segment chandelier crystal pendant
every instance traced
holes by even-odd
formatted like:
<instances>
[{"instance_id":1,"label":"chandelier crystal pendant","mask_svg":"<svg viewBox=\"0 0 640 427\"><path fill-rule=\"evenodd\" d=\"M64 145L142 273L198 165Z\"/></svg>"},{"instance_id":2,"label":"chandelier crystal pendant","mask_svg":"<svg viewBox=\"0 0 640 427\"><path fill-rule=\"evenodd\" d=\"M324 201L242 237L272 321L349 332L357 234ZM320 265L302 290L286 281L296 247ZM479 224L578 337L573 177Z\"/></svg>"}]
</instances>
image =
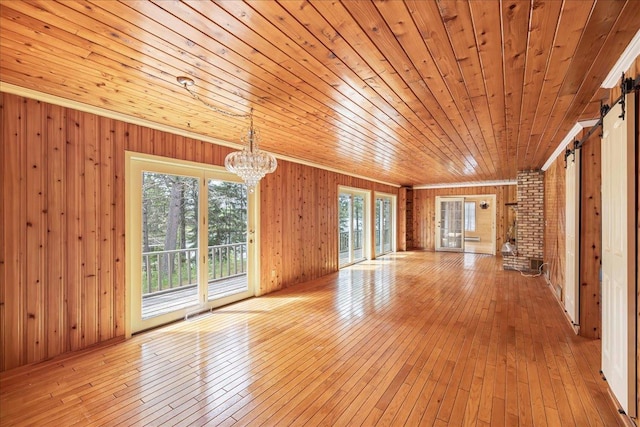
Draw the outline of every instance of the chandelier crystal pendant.
<instances>
[{"instance_id":1,"label":"chandelier crystal pendant","mask_svg":"<svg viewBox=\"0 0 640 427\"><path fill-rule=\"evenodd\" d=\"M250 114L250 126L246 134L241 139L245 146L242 151L233 152L228 154L225 159L225 165L226 169L242 178L246 185L250 193L253 193L256 185L266 174L274 172L277 166L277 161L274 156L259 149L259 134L253 125L253 108Z\"/></svg>"},{"instance_id":2,"label":"chandelier crystal pendant","mask_svg":"<svg viewBox=\"0 0 640 427\"><path fill-rule=\"evenodd\" d=\"M192 97L217 113L231 117L236 117L249 118L250 124L245 136L241 137L244 147L242 151L233 152L228 154L225 159L225 168L229 171L239 176L244 182L249 192L253 193L257 184L266 174L274 172L277 166L277 160L273 155L259 149L259 142L260 138L258 130L254 128L253 121L253 109L252 107L249 114L236 114L218 108L200 98L196 93L188 88L194 85L194 81L190 77L182 76L178 76L177 81Z\"/></svg>"}]
</instances>

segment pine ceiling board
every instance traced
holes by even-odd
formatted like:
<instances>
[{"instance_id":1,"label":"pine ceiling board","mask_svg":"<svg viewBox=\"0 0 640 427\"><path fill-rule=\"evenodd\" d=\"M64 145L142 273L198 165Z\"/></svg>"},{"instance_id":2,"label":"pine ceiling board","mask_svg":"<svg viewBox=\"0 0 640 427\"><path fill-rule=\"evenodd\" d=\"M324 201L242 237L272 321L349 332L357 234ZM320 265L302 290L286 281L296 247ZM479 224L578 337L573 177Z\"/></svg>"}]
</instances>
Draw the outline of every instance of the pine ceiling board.
<instances>
[{"instance_id":1,"label":"pine ceiling board","mask_svg":"<svg viewBox=\"0 0 640 427\"><path fill-rule=\"evenodd\" d=\"M295 154L290 151L286 150L288 144L284 145L280 144L277 146L271 147L267 144L264 144L265 147L269 147L269 149L274 151L279 152L296 157L304 158L306 156L300 157L301 153L303 154L308 151L306 148L302 151L299 147L298 150ZM335 135L339 133L335 129L325 128L320 130L320 134L327 135ZM274 115L273 112L278 110L271 109L271 110L266 112L267 117ZM341 130L347 132L352 132L353 127L346 127ZM310 118L312 120L316 120L316 117L307 112L307 118ZM274 98L269 98L269 94L265 94L261 99L265 99L274 100ZM292 108L292 110L297 111L304 111L299 108ZM296 97L289 96L289 99L295 101ZM281 92L283 97L287 96L284 90ZM287 138L283 141L289 141L293 140L293 138ZM359 138L367 138L363 135L360 135ZM282 120L287 121L287 117L283 117ZM267 132L263 132L263 136L267 136ZM348 154L353 156L353 151ZM327 114L329 114L331 110L327 110ZM296 120L300 121L302 118L300 117ZM205 82L198 82L199 85ZM318 139L317 136L312 139ZM300 105L300 106L304 108L304 105ZM265 142L267 142L267 138L265 138ZM297 134L292 134L293 136ZM176 11L176 15L178 14ZM310 137L312 136L308 135Z\"/></svg>"},{"instance_id":2,"label":"pine ceiling board","mask_svg":"<svg viewBox=\"0 0 640 427\"><path fill-rule=\"evenodd\" d=\"M562 3L555 0L537 1L532 3L532 7L525 65L524 83L521 114L518 133L518 151L523 154L519 159L519 170L532 169L535 145L530 145L530 136L536 111L540 101L540 97L545 75L547 74L551 51L558 27Z\"/></svg>"},{"instance_id":3,"label":"pine ceiling board","mask_svg":"<svg viewBox=\"0 0 640 427\"><path fill-rule=\"evenodd\" d=\"M414 127L411 121L405 119L408 114L410 118L413 113L382 80L370 77L376 74L345 41L343 37L307 2L293 2L287 1L282 3L304 28L303 31L296 31L296 26L278 22L277 17L265 10L262 2L252 3L253 8L258 6L261 13L284 31L294 32L291 37L319 60L324 60L325 65L344 80L347 84L360 91L367 101L373 103L371 108L379 120L386 120L385 115L392 121L412 134L403 145L412 146L418 150L437 157L444 161L447 157L440 148L431 143L427 146L419 143L417 139L424 138L424 134ZM234 5L238 3L224 3Z\"/></svg>"},{"instance_id":4,"label":"pine ceiling board","mask_svg":"<svg viewBox=\"0 0 640 427\"><path fill-rule=\"evenodd\" d=\"M143 73L138 85L125 88L125 92L129 92L135 94L129 98L134 99L138 102L143 101L143 106L153 102L154 97L159 104L161 110L165 106L167 91L175 88L175 82L170 84L155 77L163 72L122 54L123 51L128 52L126 46L116 49L108 49L96 43L92 43L92 54L78 57L73 53L78 52L71 43L59 43L59 40L69 38L62 35L63 31L58 30L51 21L47 24L25 15L21 15L19 20L23 25L10 27L20 33L14 40L22 39L28 44L25 51L37 49L42 58L52 55L54 60L64 57L75 58L80 67L90 67L90 71L99 69L103 72L107 71L115 77L131 68ZM3 37L8 37L4 20L13 16L13 10L5 8L1 18ZM29 29L46 27L55 32L57 39ZM189 115L188 108L182 109L175 103L171 108L172 112ZM121 76L122 80L119 86L114 88L119 92L122 86L126 86L127 76ZM74 44L80 44L86 40L75 35ZM87 86L106 84L99 82L100 77ZM113 105L103 105L100 106L113 109ZM59 94L63 97L66 93L66 89ZM75 71L74 66L70 64L69 69ZM98 40L96 36L92 34L92 40ZM146 107L142 106L139 111L143 111ZM113 79L109 85L113 85ZM87 75L79 75L83 77Z\"/></svg>"},{"instance_id":5,"label":"pine ceiling board","mask_svg":"<svg viewBox=\"0 0 640 427\"><path fill-rule=\"evenodd\" d=\"M483 140L481 133L467 94L465 98L468 110L463 99L459 103L454 100L435 63L419 29L424 24L424 20L414 21L409 10L395 3L383 2L376 2L375 5L410 60L431 92L438 101L467 146L472 145L482 154L482 159L474 159L476 163L480 161L484 161L491 173L495 173L494 164L478 146ZM468 168L465 172L470 174L476 171Z\"/></svg>"},{"instance_id":6,"label":"pine ceiling board","mask_svg":"<svg viewBox=\"0 0 640 427\"><path fill-rule=\"evenodd\" d=\"M584 80L584 72L593 63L625 5L626 1L616 1L598 0L585 27L583 35L573 60L571 66L567 71L567 76L560 91L560 95L575 95L578 91Z\"/></svg>"},{"instance_id":7,"label":"pine ceiling board","mask_svg":"<svg viewBox=\"0 0 640 427\"><path fill-rule=\"evenodd\" d=\"M617 61L621 53L628 45L640 28L640 1L627 1L612 26L593 61L585 71L583 81L571 103L564 109L564 115L561 120L556 120L559 124L550 138L553 142L547 148L539 150L541 154L537 161L542 163L558 144L577 120L583 119L598 118L593 109L595 104L591 102L594 93L597 93L604 78ZM553 130L553 120L550 125ZM610 14L607 19L611 19Z\"/></svg>"},{"instance_id":8,"label":"pine ceiling board","mask_svg":"<svg viewBox=\"0 0 640 427\"><path fill-rule=\"evenodd\" d=\"M414 104L419 102L406 83L397 77L397 73L389 67L387 58L381 53L344 8L342 4L338 2L312 1L313 5L321 14L351 46L356 51L366 55L365 62L374 69L380 80L386 84L393 92L388 95L402 100L409 110L410 114L404 113L427 138L420 138L420 142L425 145L432 143L436 145L439 150L450 153L447 160L448 168L453 167L457 172L463 169L460 165L461 161L454 163L454 159L464 159L462 153L453 151L454 147L446 143L447 139L441 129L434 129L440 133L436 134L432 131L436 126L435 120L426 112L427 119L418 117Z\"/></svg>"},{"instance_id":9,"label":"pine ceiling board","mask_svg":"<svg viewBox=\"0 0 640 427\"><path fill-rule=\"evenodd\" d=\"M518 126L520 122L526 53L527 38L528 34L530 9L528 7L530 3L516 0L502 1L502 20L505 78L505 95L506 137L509 159L515 162L516 168L520 167L520 159L522 155L519 151L517 146Z\"/></svg>"},{"instance_id":10,"label":"pine ceiling board","mask_svg":"<svg viewBox=\"0 0 640 427\"><path fill-rule=\"evenodd\" d=\"M436 3L419 0L406 1L408 10L427 50L423 58L416 63L434 71L425 77L425 82L434 92L438 98L446 97L445 87L449 97L457 104L456 110L464 111L467 119L466 126L471 128L470 134L477 138L479 134L477 119L474 115L468 91L462 83L464 81L454 53L450 43ZM387 9L391 9L395 7L393 3L375 3L382 10L381 4Z\"/></svg>"},{"instance_id":11,"label":"pine ceiling board","mask_svg":"<svg viewBox=\"0 0 640 427\"><path fill-rule=\"evenodd\" d=\"M354 145L354 152L350 156L359 155L363 147L374 149L375 141L382 136L379 134L373 138L370 137L358 144ZM345 95L338 95L342 98L338 102L344 104L348 99L349 101L348 105L361 114L366 113L366 111L361 110L360 106ZM312 72L307 70L307 77L304 81L309 81L322 72L319 68ZM305 71L299 66L291 61L292 67L291 71L298 75L302 75ZM324 92L333 96L337 93L331 84L325 84ZM364 123L360 122L360 126L375 130L377 129L375 122L369 123ZM209 14L215 14L216 17L221 16L221 11L213 11L215 10L206 11L202 8L199 8L201 12ZM256 45L254 41L254 46L258 46L258 50L263 51L270 47L266 45ZM310 89L306 85L301 85L296 89L300 92ZM360 118L353 113L347 115L355 120ZM314 89L318 87L319 83L310 85ZM272 37L276 37L277 32L272 31L271 33ZM254 27L264 29L263 25L257 25ZM330 136L334 134L334 132L326 132L326 134ZM198 6L199 3L190 3L193 5ZM385 152L380 152L378 156L383 155ZM282 58L281 62L289 60ZM370 158L373 158L374 153L371 153ZM367 99L361 99L362 103ZM232 23L227 25L233 27ZM189 21L193 24L193 19ZM251 40L256 40L252 36ZM305 61L306 64L311 61ZM380 151L381 147L376 149ZM406 156L410 156L409 152ZM307 58L311 60L313 58ZM339 119L337 122L340 123ZM285 47L281 44L279 45Z\"/></svg>"},{"instance_id":12,"label":"pine ceiling board","mask_svg":"<svg viewBox=\"0 0 640 427\"><path fill-rule=\"evenodd\" d=\"M15 32L43 41L54 40L58 41L61 49L67 49L68 52L82 58L86 58L93 52L93 45L90 41L83 38L76 34L68 32L53 25L49 22L42 21L31 16L24 14L22 10L18 11L13 8L17 7L20 9L27 8L34 9L28 3L22 2L3 2L2 13L0 16L3 22L0 31L10 28ZM14 25L9 21L13 21Z\"/></svg>"},{"instance_id":13,"label":"pine ceiling board","mask_svg":"<svg viewBox=\"0 0 640 427\"><path fill-rule=\"evenodd\" d=\"M225 2L220 5L238 18L247 20L247 24L271 35L270 41L306 66L311 63L316 67L315 74L322 78L332 90L340 91L343 96L355 101L361 108L345 114L347 121L351 117L356 120L363 116L368 117L366 122L362 122L364 126L373 126L378 127L382 123L387 123L397 131L398 127L392 123L398 118L406 127L407 121L401 116L395 115L391 118L386 111L395 111L391 106L381 109L379 105L374 104L377 94L370 90L366 93L360 93L357 84L363 87L367 87L365 83L361 80L337 58L316 38L308 33L306 21L302 26L298 23L299 17L291 17L274 2L255 2L250 4L259 14L248 9L244 3L236 2ZM410 159L412 154L405 145L413 145L411 135L404 133L404 139L410 142L402 145L396 140L397 149L396 154L404 153L405 159ZM292 7L293 11L299 10L314 11L308 4L306 8ZM320 60L324 60L325 72L320 65ZM385 150L384 146L376 144L379 150ZM381 144L389 146L389 141L381 141ZM377 101L387 103L378 96ZM288 1L286 4L296 4ZM431 153L435 155L440 153Z\"/></svg>"},{"instance_id":14,"label":"pine ceiling board","mask_svg":"<svg viewBox=\"0 0 640 427\"><path fill-rule=\"evenodd\" d=\"M410 118L416 118L415 125L427 136L427 140L419 137L419 142L425 145L434 144L441 150L445 152L449 151L450 155L444 160L448 168L452 167L458 171L463 171L464 155L450 144L446 144L447 138L428 112L424 110L414 93L398 75L394 69L388 68L388 61L362 30L358 23L351 19L344 20L344 16L350 17L349 13L343 9L341 4L320 1L313 3L315 7L319 8L324 16L333 19L336 15L339 19L335 26L343 37L359 52L366 54L366 60L376 68L381 80L385 82L406 105L411 111ZM337 13L331 9L340 8ZM331 8L328 12L325 8ZM433 131L438 132L434 136Z\"/></svg>"},{"instance_id":15,"label":"pine ceiling board","mask_svg":"<svg viewBox=\"0 0 640 427\"><path fill-rule=\"evenodd\" d=\"M554 40L548 67L544 79L540 98L530 134L530 146L535 147L533 158L539 159L540 144L542 135L548 124L553 110L558 99L559 92L582 36L584 25L591 13L595 0L586 1L580 0L570 0L564 2L556 35ZM546 142L551 145L551 140ZM532 162L537 165L537 160Z\"/></svg>"},{"instance_id":16,"label":"pine ceiling board","mask_svg":"<svg viewBox=\"0 0 640 427\"><path fill-rule=\"evenodd\" d=\"M491 175L488 165L482 163L482 157L475 147L465 147L464 142L442 107L422 80L422 78L398 42L386 23L372 3L364 2L345 2L344 6L359 24L362 29L368 36L373 44L384 56L391 66L388 70L391 75L398 75L410 89L408 103L417 115L423 117L440 139L446 142L451 141L460 153L464 153L466 148L471 149L471 155L465 158L464 167L474 171L478 167L481 174Z\"/></svg>"},{"instance_id":17,"label":"pine ceiling board","mask_svg":"<svg viewBox=\"0 0 640 427\"><path fill-rule=\"evenodd\" d=\"M488 107L480 59L474 31L474 27L468 2L442 1L438 3L442 20L449 39L449 44L453 49L457 63L463 76L464 85L469 95L473 109L472 113L463 119L472 124L475 118L480 124L480 134L474 133L469 143L475 143L485 162L491 165L491 170L494 176L500 176L500 165Z\"/></svg>"},{"instance_id":18,"label":"pine ceiling board","mask_svg":"<svg viewBox=\"0 0 640 427\"><path fill-rule=\"evenodd\" d=\"M44 9L41 5L34 7L24 2L12 2L7 5L20 9L21 13L30 15L23 15L19 21L31 23L34 18L28 17L31 15L46 20L48 29L56 29L55 24L62 27L69 26L70 22L78 23L86 20L88 27L96 29L97 21L88 21L84 15L79 15L61 5L49 1L44 4L51 12ZM122 73L126 72L129 68L134 68L135 62L129 57L124 56L118 52L122 50L133 57L135 51L117 43L113 43L108 37L102 37L96 32L92 33L78 25L74 26L75 32L91 38L85 41L90 42L94 53L87 56L86 60L78 62L90 68L88 75L92 74L91 71L98 70L106 71L102 64L95 61L100 57L98 53L106 55L109 53L127 63L121 62L124 66ZM147 91L153 91L155 87L165 85L164 90L182 91L175 83L169 83L159 79L154 79L150 73L145 76L139 76L135 81L136 85L131 85L129 91L134 93L140 89L140 85L148 87ZM88 93L81 101L91 105L101 106L112 110L117 107L118 96L104 94L95 96ZM37 41L41 44L48 43L47 50L58 48L72 51L74 47L60 41L69 38L44 37ZM96 75L96 79L87 88L94 86L102 89L107 84L111 85L113 80L108 80L107 75ZM153 104L152 100L147 98L145 94L131 96L122 104L129 104L137 100L148 101ZM157 92L159 102L156 109L163 110L166 106L166 93ZM135 117L148 118L140 113L145 107L141 107L134 115ZM56 95L64 97L68 96L65 90L60 90ZM126 86L128 77L123 76L120 84ZM71 41L79 44L82 38L77 37ZM6 6L3 10L3 18L10 9ZM109 105L104 105L104 101L109 97ZM111 75L115 77L120 73L116 71ZM54 35L59 35L60 31L54 31ZM182 112L189 111L187 106ZM177 110L174 104L172 111ZM172 75L167 78L175 79ZM68 17L71 21L62 17ZM69 76L74 75L70 71ZM177 111L181 112L178 106ZM54 56L54 60L58 58Z\"/></svg>"},{"instance_id":19,"label":"pine ceiling board","mask_svg":"<svg viewBox=\"0 0 640 427\"><path fill-rule=\"evenodd\" d=\"M544 161L580 117L581 112L578 108L574 108L570 116L566 115L575 103L578 90L583 84L591 64L595 61L601 49L608 34L624 6L624 2L600 1L596 2L586 23L571 62L566 71L565 78L556 98L548 120L540 135L540 141L532 164L537 164ZM594 92L602 82L598 82L593 88ZM609 68L615 63L615 59L609 64ZM576 71L583 66L580 72Z\"/></svg>"},{"instance_id":20,"label":"pine ceiling board","mask_svg":"<svg viewBox=\"0 0 640 427\"><path fill-rule=\"evenodd\" d=\"M192 99L176 81L176 75L192 75L196 81L195 91L206 101L227 110L244 113L253 105L256 124L262 132L265 150L373 178L406 185L513 178L518 169L539 167L574 122L598 114L599 84L640 25L640 1L619 2L587 0L544 1L494 0L463 2L419 0L395 1L287 1L211 2L79 0L0 1L1 81L236 143L246 124L246 118L216 117L216 113Z\"/></svg>"},{"instance_id":21,"label":"pine ceiling board","mask_svg":"<svg viewBox=\"0 0 640 427\"><path fill-rule=\"evenodd\" d=\"M482 71L488 106L487 110L490 115L496 149L499 157L499 168L500 174L498 179L507 179L517 175L517 169L514 161L509 160L507 150L505 110L504 83L502 44L502 32L500 14L500 6L498 2L478 1L469 2L475 33L476 43L480 59L480 66Z\"/></svg>"}]
</instances>

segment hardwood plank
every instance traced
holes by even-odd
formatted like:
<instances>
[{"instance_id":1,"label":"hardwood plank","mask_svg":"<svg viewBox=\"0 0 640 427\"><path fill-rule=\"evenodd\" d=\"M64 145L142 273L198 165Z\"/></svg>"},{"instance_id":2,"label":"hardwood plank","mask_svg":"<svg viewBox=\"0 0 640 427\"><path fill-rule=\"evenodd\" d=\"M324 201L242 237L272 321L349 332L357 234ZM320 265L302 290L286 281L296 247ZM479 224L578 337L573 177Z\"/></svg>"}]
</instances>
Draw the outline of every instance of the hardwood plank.
<instances>
[{"instance_id":1,"label":"hardwood plank","mask_svg":"<svg viewBox=\"0 0 640 427\"><path fill-rule=\"evenodd\" d=\"M11 409L0 414L2 424L113 425L206 425L304 424L317 425L352 423L379 424L520 425L585 425L597 418L607 425L622 425L606 395L604 382L597 381L599 342L576 338L542 279L523 278L516 272L502 270L499 258L479 255L407 252L401 257L390 255L279 291L221 308L212 313L143 333L116 345L87 351L70 358L45 362L24 371L0 374L0 405ZM556 398L545 397L544 386L550 383ZM489 351L490 343L496 343L495 355Z\"/></svg>"}]
</instances>

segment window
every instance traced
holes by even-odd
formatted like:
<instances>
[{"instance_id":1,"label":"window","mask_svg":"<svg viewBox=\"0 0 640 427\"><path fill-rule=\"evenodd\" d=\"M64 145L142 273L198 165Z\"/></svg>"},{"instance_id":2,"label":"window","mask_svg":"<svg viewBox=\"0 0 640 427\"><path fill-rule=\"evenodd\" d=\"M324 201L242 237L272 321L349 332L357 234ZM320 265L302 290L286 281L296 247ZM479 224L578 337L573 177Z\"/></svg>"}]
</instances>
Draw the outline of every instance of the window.
<instances>
[{"instance_id":1,"label":"window","mask_svg":"<svg viewBox=\"0 0 640 427\"><path fill-rule=\"evenodd\" d=\"M465 226L465 231L476 231L476 202L464 202L465 208L464 218Z\"/></svg>"}]
</instances>

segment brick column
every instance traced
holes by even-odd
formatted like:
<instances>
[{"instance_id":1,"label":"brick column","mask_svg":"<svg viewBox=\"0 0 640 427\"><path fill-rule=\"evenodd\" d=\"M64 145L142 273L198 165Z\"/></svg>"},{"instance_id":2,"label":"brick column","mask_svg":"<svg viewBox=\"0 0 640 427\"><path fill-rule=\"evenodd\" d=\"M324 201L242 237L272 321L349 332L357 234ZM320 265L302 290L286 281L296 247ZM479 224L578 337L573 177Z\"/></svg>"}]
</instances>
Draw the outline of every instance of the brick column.
<instances>
[{"instance_id":1,"label":"brick column","mask_svg":"<svg viewBox=\"0 0 640 427\"><path fill-rule=\"evenodd\" d=\"M544 219L544 176L542 171L536 170L534 171L519 171L517 179L517 223L516 243L517 251L515 255L504 255L503 268L524 271L536 271L543 259Z\"/></svg>"}]
</instances>

